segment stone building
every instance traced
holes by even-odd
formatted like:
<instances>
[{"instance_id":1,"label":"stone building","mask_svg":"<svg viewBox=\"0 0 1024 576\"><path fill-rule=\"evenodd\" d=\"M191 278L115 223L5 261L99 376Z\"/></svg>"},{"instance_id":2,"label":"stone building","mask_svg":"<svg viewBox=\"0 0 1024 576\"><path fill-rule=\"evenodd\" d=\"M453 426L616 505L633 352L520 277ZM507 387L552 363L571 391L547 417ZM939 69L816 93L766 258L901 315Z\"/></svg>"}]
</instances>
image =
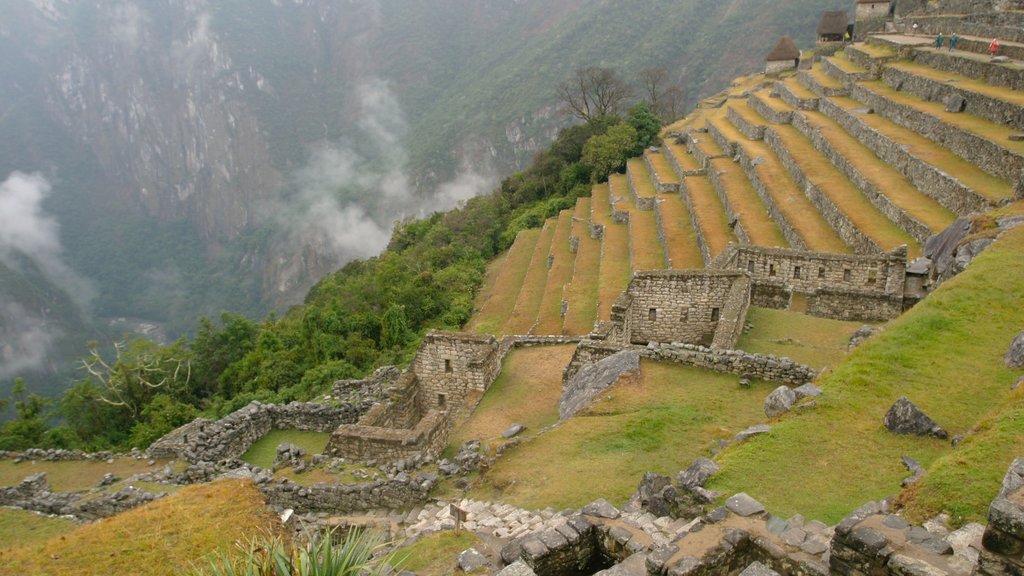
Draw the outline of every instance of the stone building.
<instances>
[{"instance_id":1,"label":"stone building","mask_svg":"<svg viewBox=\"0 0 1024 576\"><path fill-rule=\"evenodd\" d=\"M832 254L789 249L730 244L710 265L716 269L745 271L752 281L751 300L754 306L793 310L811 315L846 320L875 321L888 320L899 316L903 312L906 283L906 266L907 248L903 246L891 252L874 256Z\"/></svg>"},{"instance_id":2,"label":"stone building","mask_svg":"<svg viewBox=\"0 0 1024 576\"><path fill-rule=\"evenodd\" d=\"M844 41L848 30L848 17L846 11L825 11L822 15L816 30L817 42L821 43L840 42Z\"/></svg>"},{"instance_id":3,"label":"stone building","mask_svg":"<svg viewBox=\"0 0 1024 576\"><path fill-rule=\"evenodd\" d=\"M765 74L779 73L786 70L798 68L801 55L800 51L793 40L788 36L783 36L766 57L766 63Z\"/></svg>"},{"instance_id":4,"label":"stone building","mask_svg":"<svg viewBox=\"0 0 1024 576\"><path fill-rule=\"evenodd\" d=\"M614 302L610 322L601 324L591 337L619 346L655 343L687 343L726 349L734 347L741 331L750 302L750 282L748 274L742 271L718 270L666 270L635 273L626 291Z\"/></svg>"},{"instance_id":5,"label":"stone building","mask_svg":"<svg viewBox=\"0 0 1024 576\"><path fill-rule=\"evenodd\" d=\"M855 20L858 21L876 18L885 18L889 16L892 3L888 0L857 0L856 5Z\"/></svg>"}]
</instances>

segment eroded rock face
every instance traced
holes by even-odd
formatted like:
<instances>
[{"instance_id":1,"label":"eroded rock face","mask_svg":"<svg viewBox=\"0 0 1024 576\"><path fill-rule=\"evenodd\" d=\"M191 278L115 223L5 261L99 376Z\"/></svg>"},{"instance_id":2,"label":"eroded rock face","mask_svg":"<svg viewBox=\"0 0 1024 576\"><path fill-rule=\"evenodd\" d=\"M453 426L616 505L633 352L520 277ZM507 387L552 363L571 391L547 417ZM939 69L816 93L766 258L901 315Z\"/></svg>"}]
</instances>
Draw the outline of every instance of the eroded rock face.
<instances>
[{"instance_id":1,"label":"eroded rock face","mask_svg":"<svg viewBox=\"0 0 1024 576\"><path fill-rule=\"evenodd\" d=\"M776 417L789 411L797 400L796 393L788 387L783 385L778 387L767 396L764 403L764 411L766 416L770 418Z\"/></svg>"},{"instance_id":2,"label":"eroded rock face","mask_svg":"<svg viewBox=\"0 0 1024 576\"><path fill-rule=\"evenodd\" d=\"M943 429L908 399L904 396L896 401L883 418L886 428L897 434L913 434L923 436L933 436L940 439L948 438L948 433Z\"/></svg>"},{"instance_id":3,"label":"eroded rock face","mask_svg":"<svg viewBox=\"0 0 1024 576\"><path fill-rule=\"evenodd\" d=\"M585 365L566 383L559 406L559 417L563 420L572 416L590 404L595 397L618 381L623 375L637 372L639 368L639 353L634 350L624 350L591 364Z\"/></svg>"},{"instance_id":4,"label":"eroded rock face","mask_svg":"<svg viewBox=\"0 0 1024 576\"><path fill-rule=\"evenodd\" d=\"M1004 358L1005 365L1010 368L1024 368L1024 331L1022 331L1014 338Z\"/></svg>"}]
</instances>

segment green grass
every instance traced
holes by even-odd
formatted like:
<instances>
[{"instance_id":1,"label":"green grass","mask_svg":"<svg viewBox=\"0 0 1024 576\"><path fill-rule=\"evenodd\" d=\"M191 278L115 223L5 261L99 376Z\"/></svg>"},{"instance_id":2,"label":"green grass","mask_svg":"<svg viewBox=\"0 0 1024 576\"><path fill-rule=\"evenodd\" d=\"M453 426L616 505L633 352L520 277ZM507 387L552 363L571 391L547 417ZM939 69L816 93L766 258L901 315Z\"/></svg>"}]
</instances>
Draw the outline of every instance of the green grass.
<instances>
[{"instance_id":1,"label":"green grass","mask_svg":"<svg viewBox=\"0 0 1024 576\"><path fill-rule=\"evenodd\" d=\"M790 311L751 307L746 320L753 325L753 329L741 336L736 348L747 351L786 357L819 370L836 365L846 356L850 336L864 324L860 322L850 322L814 317Z\"/></svg>"},{"instance_id":2,"label":"green grass","mask_svg":"<svg viewBox=\"0 0 1024 576\"><path fill-rule=\"evenodd\" d=\"M0 508L0 549L22 546L31 546L70 532L79 526L70 519L42 515L27 511L7 508Z\"/></svg>"},{"instance_id":3,"label":"green grass","mask_svg":"<svg viewBox=\"0 0 1024 576\"><path fill-rule=\"evenodd\" d=\"M563 210L559 216L550 251L554 258L552 265L548 272L544 292L538 313L537 324L532 333L546 335L561 334L562 330L561 304L565 287L572 280L575 263L575 255L571 253L569 244L573 226L573 210Z\"/></svg>"},{"instance_id":4,"label":"green grass","mask_svg":"<svg viewBox=\"0 0 1024 576\"><path fill-rule=\"evenodd\" d=\"M548 219L541 230L539 238L533 251L527 271L514 306L502 331L503 334L527 334L536 322L548 277L547 258L550 252L557 224L555 219Z\"/></svg>"},{"instance_id":5,"label":"green grass","mask_svg":"<svg viewBox=\"0 0 1024 576\"><path fill-rule=\"evenodd\" d=\"M61 461L57 462L41 461L27 461L15 464L13 460L0 460L0 486L9 486L17 484L27 477L45 471L53 492L78 492L94 488L107 473L111 473L118 477L123 478L145 472L158 470L167 464L167 460L160 460L150 467L147 460L138 460L131 458L116 458L111 465L103 461Z\"/></svg>"},{"instance_id":6,"label":"green grass","mask_svg":"<svg viewBox=\"0 0 1024 576\"><path fill-rule=\"evenodd\" d=\"M39 574L86 575L130 574L144 576L167 576L185 573L205 555L215 550L230 548L236 540L262 533L272 533L282 530L277 516L266 508L262 494L250 481L232 480L186 487L174 494L117 516L84 526L42 542L36 541L20 547L0 550L0 574Z\"/></svg>"},{"instance_id":7,"label":"green grass","mask_svg":"<svg viewBox=\"0 0 1024 576\"><path fill-rule=\"evenodd\" d=\"M597 400L589 409L562 423L552 430L505 453L495 466L479 477L468 497L489 500L497 499L526 508L578 507L601 496L620 505L635 489L643 473L649 470L665 474L674 474L689 465L696 456L706 455L719 439L729 438L739 431L764 419L762 402L772 386L758 382L750 389L740 389L735 376L718 374L678 365L643 361L641 378L621 381Z\"/></svg>"},{"instance_id":8,"label":"green grass","mask_svg":"<svg viewBox=\"0 0 1024 576\"><path fill-rule=\"evenodd\" d=\"M698 246L689 211L679 195L673 194L661 195L657 208L663 228L666 248L670 261L671 267L675 269L690 269L703 267L702 255Z\"/></svg>"},{"instance_id":9,"label":"green grass","mask_svg":"<svg viewBox=\"0 0 1024 576\"><path fill-rule=\"evenodd\" d=\"M528 271L534 250L541 234L541 229L528 229L518 233L512 247L504 258L500 259L500 266L489 269L485 286L493 286L490 291L485 289L478 295L475 315L466 326L467 331L478 333L498 334L511 314Z\"/></svg>"},{"instance_id":10,"label":"green grass","mask_svg":"<svg viewBox=\"0 0 1024 576\"><path fill-rule=\"evenodd\" d=\"M956 513L965 518L983 518L1009 461L1021 452L1015 432L1020 424L1008 418L1016 408L995 419L1004 433L978 437L975 448L953 449L948 442L927 438L895 436L883 428L882 417L898 396L906 395L948 431L951 436L967 432L1008 402L1009 386L1020 374L1004 367L1001 359L1010 341L1024 323L1024 266L1019 265L1024 248L1024 227L1008 233L959 275L851 353L848 359L819 380L824 392L816 409L784 417L771 433L730 449L719 457L724 470L712 480L710 487L730 493L746 491L764 503L772 512L786 517L796 512L831 523L866 501L896 494L907 474L899 458L908 454L935 471L934 493L921 508L945 501L956 507ZM977 468L977 481L959 484L950 478Z\"/></svg>"},{"instance_id":11,"label":"green grass","mask_svg":"<svg viewBox=\"0 0 1024 576\"><path fill-rule=\"evenodd\" d=\"M277 446L283 443L290 443L305 449L309 455L313 455L322 453L330 437L330 433L295 430L272 430L263 437L255 442L240 458L245 462L268 469L272 468Z\"/></svg>"},{"instance_id":12,"label":"green grass","mask_svg":"<svg viewBox=\"0 0 1024 576\"><path fill-rule=\"evenodd\" d=\"M592 198L580 198L577 202L576 218L573 222L573 235L579 239L578 250L576 254L571 282L566 291L568 307L562 328L562 334L579 335L587 334L592 330L597 317L597 304L598 284L601 256L601 246L600 241L591 237L589 224Z\"/></svg>"},{"instance_id":13,"label":"green grass","mask_svg":"<svg viewBox=\"0 0 1024 576\"><path fill-rule=\"evenodd\" d=\"M455 561L459 553L471 547L478 546L482 540L473 532L463 531L445 531L425 536L412 545L397 552L396 557L402 570L413 572L420 576L442 576L456 572Z\"/></svg>"}]
</instances>

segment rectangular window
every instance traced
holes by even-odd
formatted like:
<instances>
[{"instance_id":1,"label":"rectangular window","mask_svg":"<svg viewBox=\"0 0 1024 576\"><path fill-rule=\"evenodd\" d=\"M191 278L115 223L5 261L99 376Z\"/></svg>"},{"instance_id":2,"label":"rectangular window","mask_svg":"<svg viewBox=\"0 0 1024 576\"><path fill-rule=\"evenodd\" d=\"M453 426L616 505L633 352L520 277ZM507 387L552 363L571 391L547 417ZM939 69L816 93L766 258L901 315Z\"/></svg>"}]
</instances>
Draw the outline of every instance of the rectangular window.
<instances>
[{"instance_id":1,"label":"rectangular window","mask_svg":"<svg viewBox=\"0 0 1024 576\"><path fill-rule=\"evenodd\" d=\"M753 273L755 269L755 265L754 260L748 260L747 267L748 272Z\"/></svg>"},{"instance_id":2,"label":"rectangular window","mask_svg":"<svg viewBox=\"0 0 1024 576\"><path fill-rule=\"evenodd\" d=\"M654 322L657 318L657 309L655 308L650 308L649 311L649 320Z\"/></svg>"},{"instance_id":3,"label":"rectangular window","mask_svg":"<svg viewBox=\"0 0 1024 576\"><path fill-rule=\"evenodd\" d=\"M445 359L444 362L444 368L446 373L450 373L453 371L452 364L452 363L450 359Z\"/></svg>"},{"instance_id":4,"label":"rectangular window","mask_svg":"<svg viewBox=\"0 0 1024 576\"><path fill-rule=\"evenodd\" d=\"M843 280L846 282L850 282L852 278L852 273L850 269L844 269L843 274Z\"/></svg>"},{"instance_id":5,"label":"rectangular window","mask_svg":"<svg viewBox=\"0 0 1024 576\"><path fill-rule=\"evenodd\" d=\"M794 278L796 279L800 279L801 277L801 273L802 271L800 266L795 266L794 269Z\"/></svg>"},{"instance_id":6,"label":"rectangular window","mask_svg":"<svg viewBox=\"0 0 1024 576\"><path fill-rule=\"evenodd\" d=\"M776 269L775 264L769 264L769 276L772 277L776 276Z\"/></svg>"},{"instance_id":7,"label":"rectangular window","mask_svg":"<svg viewBox=\"0 0 1024 576\"><path fill-rule=\"evenodd\" d=\"M818 270L818 278L824 278L825 276L825 268L823 267L819 267Z\"/></svg>"},{"instance_id":8,"label":"rectangular window","mask_svg":"<svg viewBox=\"0 0 1024 576\"><path fill-rule=\"evenodd\" d=\"M875 285L877 281L877 270L869 270L868 274L867 283L869 285Z\"/></svg>"},{"instance_id":9,"label":"rectangular window","mask_svg":"<svg viewBox=\"0 0 1024 576\"><path fill-rule=\"evenodd\" d=\"M437 397L437 403L438 407L443 408L445 407L446 401L446 396L443 394L438 394Z\"/></svg>"},{"instance_id":10,"label":"rectangular window","mask_svg":"<svg viewBox=\"0 0 1024 576\"><path fill-rule=\"evenodd\" d=\"M717 308L712 308L711 317L711 321L718 321L720 318L720 308L715 307Z\"/></svg>"}]
</instances>

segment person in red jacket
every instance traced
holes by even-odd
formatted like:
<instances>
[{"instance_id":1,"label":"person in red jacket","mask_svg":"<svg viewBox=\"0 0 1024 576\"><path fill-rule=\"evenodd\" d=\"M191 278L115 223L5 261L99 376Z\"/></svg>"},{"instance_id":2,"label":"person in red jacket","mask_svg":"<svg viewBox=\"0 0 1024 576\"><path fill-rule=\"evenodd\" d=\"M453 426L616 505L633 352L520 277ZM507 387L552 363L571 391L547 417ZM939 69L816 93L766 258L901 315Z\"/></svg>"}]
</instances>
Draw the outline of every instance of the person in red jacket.
<instances>
[{"instance_id":1,"label":"person in red jacket","mask_svg":"<svg viewBox=\"0 0 1024 576\"><path fill-rule=\"evenodd\" d=\"M989 46L989 51L991 56L994 57L996 56L999 50L1000 45L997 38L993 38L993 39Z\"/></svg>"}]
</instances>

